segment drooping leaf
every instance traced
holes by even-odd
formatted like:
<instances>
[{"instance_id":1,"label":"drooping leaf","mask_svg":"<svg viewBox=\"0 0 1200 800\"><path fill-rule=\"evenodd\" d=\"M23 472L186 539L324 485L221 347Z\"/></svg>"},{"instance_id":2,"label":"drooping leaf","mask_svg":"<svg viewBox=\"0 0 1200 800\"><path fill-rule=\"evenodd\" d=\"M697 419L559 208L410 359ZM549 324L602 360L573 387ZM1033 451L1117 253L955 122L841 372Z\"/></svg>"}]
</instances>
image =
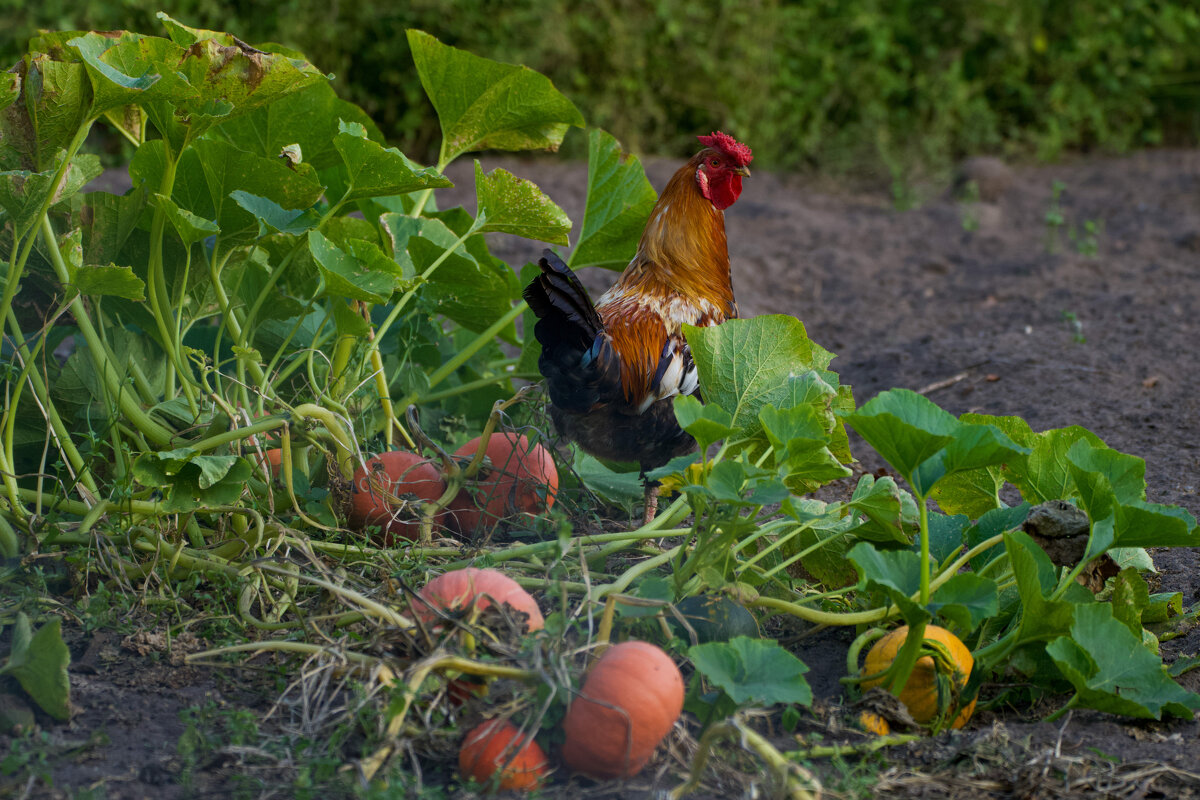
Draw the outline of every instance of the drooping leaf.
<instances>
[{"instance_id":1,"label":"drooping leaf","mask_svg":"<svg viewBox=\"0 0 1200 800\"><path fill-rule=\"evenodd\" d=\"M856 521L850 516L842 516L821 501L797 498L790 498L783 503L783 511L804 524L796 538L787 542L783 548L784 556L790 558L804 553L799 562L807 572L828 588L837 588L853 585L859 577L853 565L846 557L847 550L858 541L848 533Z\"/></svg>"},{"instance_id":2,"label":"drooping leaf","mask_svg":"<svg viewBox=\"0 0 1200 800\"><path fill-rule=\"evenodd\" d=\"M354 200L364 198L399 195L425 189L450 187L454 184L433 168L422 167L411 161L396 148L388 148L368 138L365 127L358 122L347 123L341 122L333 142L347 169L349 188L344 200Z\"/></svg>"},{"instance_id":3,"label":"drooping leaf","mask_svg":"<svg viewBox=\"0 0 1200 800\"><path fill-rule=\"evenodd\" d=\"M78 224L83 232L83 263L94 264L109 263L117 260L122 247L138 223L146 203L146 193L140 189L135 189L122 196L101 192L90 192L85 195L83 209L79 216Z\"/></svg>"},{"instance_id":4,"label":"drooping leaf","mask_svg":"<svg viewBox=\"0 0 1200 800\"><path fill-rule=\"evenodd\" d=\"M33 633L29 618L22 612L18 612L13 628L11 648L7 663L0 670L0 675L10 675L16 679L28 695L47 713L59 720L67 720L70 715L69 697L70 689L68 670L70 653L61 636L61 618L53 617Z\"/></svg>"},{"instance_id":5,"label":"drooping leaf","mask_svg":"<svg viewBox=\"0 0 1200 800\"><path fill-rule=\"evenodd\" d=\"M1018 530L1003 535L1021 599L1022 613L1018 638L1021 643L1048 639L1065 634L1069 630L1073 620L1076 606L1068 601L1049 599L1057 581L1057 573L1048 556L1028 535Z\"/></svg>"},{"instance_id":6,"label":"drooping leaf","mask_svg":"<svg viewBox=\"0 0 1200 800\"><path fill-rule=\"evenodd\" d=\"M847 552L847 559L853 563L865 585L871 588L883 589L900 611L903 619L910 625L929 620L931 613L911 598L920 591L920 554L907 550L879 551L869 542L861 541Z\"/></svg>"},{"instance_id":7,"label":"drooping leaf","mask_svg":"<svg viewBox=\"0 0 1200 800\"><path fill-rule=\"evenodd\" d=\"M53 170L81 127L85 126L89 103L90 85L83 64L53 60L50 56L39 54L28 60L23 87L24 110L34 138L24 143L33 148L23 153L23 166L35 172Z\"/></svg>"},{"instance_id":8,"label":"drooping leaf","mask_svg":"<svg viewBox=\"0 0 1200 800\"><path fill-rule=\"evenodd\" d=\"M568 260L570 267L600 266L612 269L623 269L632 259L648 217L657 199L657 195L637 158L622 151L616 139L605 131L594 129L589 132L589 145L587 198L584 216L577 243Z\"/></svg>"},{"instance_id":9,"label":"drooping leaf","mask_svg":"<svg viewBox=\"0 0 1200 800\"><path fill-rule=\"evenodd\" d=\"M185 209L181 208L170 198L154 192L152 203L164 212L167 220L179 236L185 247L189 247L203 240L220 232L218 225L211 220L202 218Z\"/></svg>"},{"instance_id":10,"label":"drooping leaf","mask_svg":"<svg viewBox=\"0 0 1200 800\"><path fill-rule=\"evenodd\" d=\"M90 115L94 118L112 109L138 104L149 90L160 80L160 74L154 71L154 65L144 61L137 64L139 75L127 74L118 66L103 59L104 53L118 44L143 38L139 35L124 31L115 36L89 32L80 37L71 39L66 43L77 52L82 60L92 87L92 98Z\"/></svg>"},{"instance_id":11,"label":"drooping leaf","mask_svg":"<svg viewBox=\"0 0 1200 800\"><path fill-rule=\"evenodd\" d=\"M145 282L135 274L130 266L106 265L87 265L75 270L72 276L72 283L83 295L94 296L114 296L140 302L145 300Z\"/></svg>"},{"instance_id":12,"label":"drooping leaf","mask_svg":"<svg viewBox=\"0 0 1200 800\"><path fill-rule=\"evenodd\" d=\"M397 285L396 276L391 272L375 268L369 263L359 259L337 247L318 231L310 230L307 235L310 250L324 277L328 294L373 303L382 303L388 300Z\"/></svg>"},{"instance_id":13,"label":"drooping leaf","mask_svg":"<svg viewBox=\"0 0 1200 800\"><path fill-rule=\"evenodd\" d=\"M510 150L557 149L569 127L584 125L582 116L573 104L553 87L547 78L527 68L497 62L445 45L422 31L408 30L408 41L420 79L438 115L443 137L439 162L444 166L464 152L486 149Z\"/></svg>"},{"instance_id":14,"label":"drooping leaf","mask_svg":"<svg viewBox=\"0 0 1200 800\"><path fill-rule=\"evenodd\" d=\"M697 670L739 705L751 705L770 706L781 703L792 703L807 706L812 704L811 689L804 675L809 669L801 660L774 641L740 636L725 642L712 642L693 646L687 651Z\"/></svg>"},{"instance_id":15,"label":"drooping leaf","mask_svg":"<svg viewBox=\"0 0 1200 800\"><path fill-rule=\"evenodd\" d=\"M452 248L460 237L439 220L410 217L398 214L385 214L381 220L386 228L398 260L403 253L421 276L442 259L436 270L419 290L419 295L427 300L433 309L472 331L481 332L510 310L518 294L510 268L491 259L482 263L475 259L465 245L459 245L443 260L442 253ZM515 326L510 326L499 335L509 341L516 341Z\"/></svg>"},{"instance_id":16,"label":"drooping leaf","mask_svg":"<svg viewBox=\"0 0 1200 800\"><path fill-rule=\"evenodd\" d=\"M23 170L0 172L0 205L9 215L18 231L27 230L35 223L43 207L48 203L56 203L66 199L74 194L103 171L96 156L85 154L75 158L67 169L57 192L52 195L55 189L54 180L56 170L52 169L42 172L31 172Z\"/></svg>"},{"instance_id":17,"label":"drooping leaf","mask_svg":"<svg viewBox=\"0 0 1200 800\"><path fill-rule=\"evenodd\" d=\"M230 193L231 198L241 207L252 214L260 222L260 235L265 235L272 232L298 235L306 232L315 227L320 217L311 209L284 209L278 204L264 197L260 197L241 190L236 190Z\"/></svg>"},{"instance_id":18,"label":"drooping leaf","mask_svg":"<svg viewBox=\"0 0 1200 800\"><path fill-rule=\"evenodd\" d=\"M554 244L567 245L572 223L563 210L530 181L520 178L499 167L486 175L477 160L475 166L476 195L478 206L478 220L482 221L477 232L501 232Z\"/></svg>"},{"instance_id":19,"label":"drooping leaf","mask_svg":"<svg viewBox=\"0 0 1200 800\"><path fill-rule=\"evenodd\" d=\"M171 199L179 206L202 219L215 221L220 230L221 241L228 245L251 242L259 236L259 221L253 214L242 207L230 195L237 190L268 199L285 209L307 209L314 205L323 191L311 167L295 172L278 160L263 157L241 150L233 144L215 139L202 139L184 151L179 160ZM160 186L165 168L165 154L161 141L143 143L130 163L130 174L135 186L144 184L152 190Z\"/></svg>"},{"instance_id":20,"label":"drooping leaf","mask_svg":"<svg viewBox=\"0 0 1200 800\"><path fill-rule=\"evenodd\" d=\"M907 389L892 389L878 395L845 419L886 461L911 483L919 467L942 450L952 441L959 424L958 420L925 397Z\"/></svg>"},{"instance_id":21,"label":"drooping leaf","mask_svg":"<svg viewBox=\"0 0 1200 800\"><path fill-rule=\"evenodd\" d=\"M1069 635L1058 638L1046 645L1046 651L1076 690L1078 704L1102 711L1140 718L1161 719L1164 714L1189 720L1200 707L1200 696L1183 688L1169 676L1159 657L1142 646L1141 638L1115 618L1109 604L1096 603L1077 607Z\"/></svg>"},{"instance_id":22,"label":"drooping leaf","mask_svg":"<svg viewBox=\"0 0 1200 800\"><path fill-rule=\"evenodd\" d=\"M609 502L622 505L628 505L642 498L644 492L642 482L637 471L618 472L610 469L599 461L581 450L577 450L573 466L574 471L588 488Z\"/></svg>"}]
</instances>

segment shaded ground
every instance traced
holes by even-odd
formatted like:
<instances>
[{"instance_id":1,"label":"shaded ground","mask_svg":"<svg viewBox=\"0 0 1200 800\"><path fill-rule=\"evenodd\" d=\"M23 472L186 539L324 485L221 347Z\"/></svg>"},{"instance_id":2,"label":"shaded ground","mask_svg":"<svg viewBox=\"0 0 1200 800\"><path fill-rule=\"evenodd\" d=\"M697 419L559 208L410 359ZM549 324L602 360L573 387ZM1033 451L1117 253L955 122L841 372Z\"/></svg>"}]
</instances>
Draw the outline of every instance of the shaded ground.
<instances>
[{"instance_id":1,"label":"shaded ground","mask_svg":"<svg viewBox=\"0 0 1200 800\"><path fill-rule=\"evenodd\" d=\"M803 319L812 338L840 356L833 365L861 402L894 385L923 391L951 413L1020 414L1036 429L1084 424L1115 448L1144 457L1151 501L1177 504L1200 516L1200 349L1194 344L1200 325L1200 151L1164 151L1015 170L1009 183L981 182L987 202L959 202L937 189L915 210L897 211L886 192L850 192L820 181L756 174L726 218L735 285L743 315L786 313ZM1036 722L1049 708L1029 712L979 713L965 732L891 752L879 767L887 797L1200 797L1200 723L1136 722L1080 711L1054 725ZM210 673L169 667L161 654L139 655L116 638L105 645L116 657L87 659L91 638L74 642L73 690L80 712L69 725L45 726L62 751L50 767L60 789L0 783L0 795L67 796L60 787L101 787L109 798L187 796L176 746L184 729L177 712L188 706L231 699ZM586 167L541 160L487 159L537 183L578 221L581 217ZM818 697L835 698L848 636L834 631L800 646ZM1160 591L1181 591L1187 607L1200 599L1200 553L1192 549L1156 552ZM537 257L538 245L497 237L493 249L512 264ZM1200 651L1200 629L1164 644L1166 661ZM221 797L229 764L216 764L201 785ZM661 188L676 164L652 161L650 179ZM881 464L856 441L855 454L872 470ZM1185 686L1200 691L1200 670L1183 676ZM610 274L585 276L593 289L607 284ZM109 738L71 751L99 730ZM1105 778L1114 761L1123 763L1123 777ZM470 205L468 177L458 199Z\"/></svg>"}]
</instances>

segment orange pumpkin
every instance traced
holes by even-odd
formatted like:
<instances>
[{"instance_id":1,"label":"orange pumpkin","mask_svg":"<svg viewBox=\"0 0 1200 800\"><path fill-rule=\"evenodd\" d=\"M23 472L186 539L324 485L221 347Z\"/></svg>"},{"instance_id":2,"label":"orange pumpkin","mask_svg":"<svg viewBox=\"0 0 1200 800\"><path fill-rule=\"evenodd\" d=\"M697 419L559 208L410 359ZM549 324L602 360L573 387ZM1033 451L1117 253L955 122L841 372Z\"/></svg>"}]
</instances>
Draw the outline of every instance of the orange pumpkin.
<instances>
[{"instance_id":1,"label":"orange pumpkin","mask_svg":"<svg viewBox=\"0 0 1200 800\"><path fill-rule=\"evenodd\" d=\"M549 451L540 444L531 444L525 436L507 432L497 432L489 437L486 455L492 466L481 468L474 481L468 484L449 505L447 509L451 525L464 535L473 534L481 528L489 529L499 521L519 513L538 514L547 511L553 506L558 485L557 471ZM472 456L478 451L481 437L476 437L458 449L454 455L465 457Z\"/></svg>"},{"instance_id":2,"label":"orange pumpkin","mask_svg":"<svg viewBox=\"0 0 1200 800\"><path fill-rule=\"evenodd\" d=\"M373 457L355 471L353 476L349 525L358 531L370 526L379 526L383 532L379 543L388 548L398 539L416 540L420 533L420 517L417 505L420 501L434 502L443 495L447 487L433 464L417 455L406 451L388 451ZM439 525L444 521L440 516L433 521Z\"/></svg>"},{"instance_id":3,"label":"orange pumpkin","mask_svg":"<svg viewBox=\"0 0 1200 800\"><path fill-rule=\"evenodd\" d=\"M514 580L498 570L467 567L440 575L430 581L420 590L419 595L426 603L414 602L414 612L423 623L430 624L438 618L433 609L450 612L476 613L495 604L508 606L527 615L527 627L530 632L544 628L544 618L534 598Z\"/></svg>"},{"instance_id":4,"label":"orange pumpkin","mask_svg":"<svg viewBox=\"0 0 1200 800\"><path fill-rule=\"evenodd\" d=\"M565 738L562 754L565 763L573 770L597 778L629 777L637 774L650 760L659 744L675 724L682 710L685 684L672 658L655 645L637 641L627 641L607 649L589 673L579 694L571 703L563 723Z\"/></svg>"},{"instance_id":5,"label":"orange pumpkin","mask_svg":"<svg viewBox=\"0 0 1200 800\"><path fill-rule=\"evenodd\" d=\"M506 719L493 719L481 723L468 733L461 746L458 759L460 774L465 778L473 779L481 785L490 786L496 771L500 771L497 788L504 790L530 791L537 788L548 772L548 762L543 750L530 736L521 737L519 728Z\"/></svg>"},{"instance_id":6,"label":"orange pumpkin","mask_svg":"<svg viewBox=\"0 0 1200 800\"><path fill-rule=\"evenodd\" d=\"M926 625L924 641L942 645L951 656L944 675L951 680L956 690L948 692L940 684L934 658L928 655L919 658L906 684L898 696L916 722L926 724L936 719L943 701L947 706L947 718L954 717L950 727L960 728L968 721L974 709L976 701L972 701L959 712L956 707L957 692L966 685L973 667L973 658L968 648L950 631L935 625ZM863 675L871 675L883 672L889 667L907 638L908 626L902 626L877 641L867 654ZM883 678L863 681L862 686L865 690L883 684ZM943 700L939 695L952 694Z\"/></svg>"}]
</instances>

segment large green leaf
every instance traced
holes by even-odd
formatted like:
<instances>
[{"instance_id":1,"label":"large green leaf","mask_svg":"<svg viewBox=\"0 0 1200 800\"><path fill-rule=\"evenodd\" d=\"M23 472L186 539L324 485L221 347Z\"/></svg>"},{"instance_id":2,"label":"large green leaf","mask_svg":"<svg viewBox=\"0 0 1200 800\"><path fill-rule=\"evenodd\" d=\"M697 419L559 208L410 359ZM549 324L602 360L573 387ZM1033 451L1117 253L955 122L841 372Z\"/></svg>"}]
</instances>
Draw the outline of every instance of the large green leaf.
<instances>
[{"instance_id":1,"label":"large green leaf","mask_svg":"<svg viewBox=\"0 0 1200 800\"><path fill-rule=\"evenodd\" d=\"M380 251L381 259L394 269L382 269L377 261L356 258L353 254L347 253L332 243L318 231L312 229L307 235L310 250L326 282L326 294L373 303L382 303L387 301L398 284L397 275L398 267Z\"/></svg>"},{"instance_id":2,"label":"large green leaf","mask_svg":"<svg viewBox=\"0 0 1200 800\"><path fill-rule=\"evenodd\" d=\"M434 169L418 166L396 148L387 148L369 139L365 127L358 123L341 123L333 143L346 165L348 185L346 200L404 194L425 189L450 187L454 184Z\"/></svg>"},{"instance_id":3,"label":"large green leaf","mask_svg":"<svg viewBox=\"0 0 1200 800\"><path fill-rule=\"evenodd\" d=\"M47 713L59 720L66 720L70 717L68 668L71 655L61 636L61 618L53 617L33 634L29 618L22 612L18 612L13 628L10 654L7 662L0 670L0 675L10 675L16 678L28 695Z\"/></svg>"},{"instance_id":4,"label":"large green leaf","mask_svg":"<svg viewBox=\"0 0 1200 800\"><path fill-rule=\"evenodd\" d=\"M1021 600L1022 614L1018 639L1020 643L1047 639L1065 634L1072 624L1076 606L1070 602L1049 599L1057 581L1057 573L1047 554L1025 533L1018 531L1003 534Z\"/></svg>"},{"instance_id":5,"label":"large green leaf","mask_svg":"<svg viewBox=\"0 0 1200 800\"><path fill-rule=\"evenodd\" d=\"M35 150L24 155L30 159L25 163L37 171L52 170L59 160L60 152L65 150L80 128L85 125L90 99L90 84L83 64L55 61L44 55L38 55L29 60L23 88L24 94L24 107L34 134L33 143Z\"/></svg>"},{"instance_id":6,"label":"large green leaf","mask_svg":"<svg viewBox=\"0 0 1200 800\"><path fill-rule=\"evenodd\" d=\"M36 222L43 206L48 203L58 203L75 194L103 171L98 158L90 154L83 154L72 160L55 192L54 180L56 168L36 173L23 170L0 172L0 207L7 212L19 231L26 230Z\"/></svg>"},{"instance_id":7,"label":"large green leaf","mask_svg":"<svg viewBox=\"0 0 1200 800\"><path fill-rule=\"evenodd\" d=\"M1008 470L1018 469L1025 459L1019 458L1014 461L956 473L943 477L930 495L947 514L964 514L972 519L977 519L988 512L1004 506L998 494L1008 478ZM1015 416L993 416L968 413L959 418L960 422L994 426L1003 432L1013 441L1020 445L1030 447L1036 436L1025 420Z\"/></svg>"},{"instance_id":8,"label":"large green leaf","mask_svg":"<svg viewBox=\"0 0 1200 800\"><path fill-rule=\"evenodd\" d=\"M732 414L734 427L746 436L760 430L759 412L768 404L780 409L793 407L808 385L800 380L807 371L824 371L834 356L810 340L802 323L793 317L784 315L771 315L747 319L731 319L718 326L708 327L683 326L698 371L701 390L707 401L715 402Z\"/></svg>"},{"instance_id":9,"label":"large green leaf","mask_svg":"<svg viewBox=\"0 0 1200 800\"><path fill-rule=\"evenodd\" d=\"M474 257L466 245L460 244L443 260L420 290L420 295L433 309L472 331L481 332L510 310L518 293L512 271L503 263L489 257L481 262ZM390 236L397 261L407 257L419 275L427 271L461 238L440 220L414 217L390 213L380 218ZM500 336L510 341L516 341L515 326L509 326Z\"/></svg>"},{"instance_id":10,"label":"large green leaf","mask_svg":"<svg viewBox=\"0 0 1200 800\"><path fill-rule=\"evenodd\" d=\"M589 132L589 162L586 206L577 244L567 263L574 268L586 266L600 266L612 269L623 269L633 257L648 217L657 199L657 195L637 158L622 151L616 139L603 130L594 129Z\"/></svg>"},{"instance_id":11,"label":"large green leaf","mask_svg":"<svg viewBox=\"0 0 1200 800\"><path fill-rule=\"evenodd\" d=\"M781 703L791 703L807 706L812 704L812 691L804 676L808 668L802 661L773 641L739 636L727 641L693 645L687 653L698 671L739 705L770 706Z\"/></svg>"},{"instance_id":12,"label":"large green leaf","mask_svg":"<svg viewBox=\"0 0 1200 800\"><path fill-rule=\"evenodd\" d=\"M361 108L339 98L329 82L320 81L279 99L269 105L221 124L216 132L242 148L268 158L278 157L286 146L299 145L303 162L311 165L319 171L343 164L342 158L335 144L343 122L356 123L361 126L370 141L380 143L384 141L382 134Z\"/></svg>"},{"instance_id":13,"label":"large green leaf","mask_svg":"<svg viewBox=\"0 0 1200 800\"><path fill-rule=\"evenodd\" d=\"M892 389L878 395L854 413L845 415L845 420L908 481L918 496L925 497L942 478L955 473L976 470L1023 456L1028 450L1017 444L995 426L963 423L920 394L904 389Z\"/></svg>"},{"instance_id":14,"label":"large green leaf","mask_svg":"<svg viewBox=\"0 0 1200 800\"><path fill-rule=\"evenodd\" d=\"M220 230L217 224L211 220L202 218L185 209L180 208L172 199L154 192L152 203L163 211L167 220L178 235L185 247L189 247L209 237L218 234Z\"/></svg>"},{"instance_id":15,"label":"large green leaf","mask_svg":"<svg viewBox=\"0 0 1200 800\"><path fill-rule=\"evenodd\" d=\"M103 263L115 261L123 245L140 220L147 198L146 193L137 188L123 195L116 195L103 192L90 192L83 196L83 204L72 223L83 230L83 263Z\"/></svg>"},{"instance_id":16,"label":"large green leaf","mask_svg":"<svg viewBox=\"0 0 1200 800\"><path fill-rule=\"evenodd\" d=\"M445 45L422 31L408 30L408 41L420 79L438 115L443 137L439 162L444 166L464 152L483 149L516 150L547 149L556 151L569 126L582 126L584 121L577 108L542 75L527 68L497 62Z\"/></svg>"},{"instance_id":17,"label":"large green leaf","mask_svg":"<svg viewBox=\"0 0 1200 800\"><path fill-rule=\"evenodd\" d=\"M225 141L204 138L182 153L177 169L172 198L179 207L202 219L215 221L221 232L221 240L227 245L252 242L259 234L259 219L241 206L231 195L236 190L268 199L285 209L309 209L323 193L312 169L292 170L278 159L270 159L247 152ZM130 164L130 174L135 186L143 183L153 191L161 184L165 163L162 142L157 140L141 145Z\"/></svg>"},{"instance_id":18,"label":"large green leaf","mask_svg":"<svg viewBox=\"0 0 1200 800\"><path fill-rule=\"evenodd\" d=\"M154 65L146 61L136 62L137 74L126 74L120 66L104 60L103 55L111 48L124 42L142 39L140 35L123 31L115 35L90 32L67 42L81 57L91 83L92 97L90 114L94 119L109 110L125 106L138 104L160 79Z\"/></svg>"},{"instance_id":19,"label":"large green leaf","mask_svg":"<svg viewBox=\"0 0 1200 800\"><path fill-rule=\"evenodd\" d=\"M1144 647L1140 638L1113 616L1112 608L1107 604L1098 603L1077 607L1069 636L1060 637L1047 645L1046 651L1076 690L1076 703L1089 708L1140 718L1161 719L1165 714L1190 720L1200 708L1200 696L1181 687L1168 674L1159 657Z\"/></svg>"},{"instance_id":20,"label":"large green leaf","mask_svg":"<svg viewBox=\"0 0 1200 800\"><path fill-rule=\"evenodd\" d=\"M912 543L919 529L919 513L915 502L909 493L899 488L891 477L876 478L871 475L862 475L848 504L848 509L858 515L862 515L862 520L852 528L853 533L858 538L879 543L889 543L906 545Z\"/></svg>"},{"instance_id":21,"label":"large green leaf","mask_svg":"<svg viewBox=\"0 0 1200 800\"><path fill-rule=\"evenodd\" d=\"M106 265L85 265L73 272L71 282L83 295L94 296L113 296L141 302L145 300L145 282L135 274L130 266Z\"/></svg>"},{"instance_id":22,"label":"large green leaf","mask_svg":"<svg viewBox=\"0 0 1200 800\"><path fill-rule=\"evenodd\" d=\"M563 210L558 206L533 183L500 168L486 174L477 160L475 166L475 177L479 227L477 232L501 232L564 246L569 244L568 236L572 223Z\"/></svg>"},{"instance_id":23,"label":"large green leaf","mask_svg":"<svg viewBox=\"0 0 1200 800\"><path fill-rule=\"evenodd\" d=\"M814 401L779 410L770 404L763 406L758 415L763 431L773 448L773 460L779 473L792 491L801 494L813 491L826 483L850 475L851 471L843 465L830 449L831 437L826 425L832 418L820 397ZM806 376L816 376L811 372Z\"/></svg>"},{"instance_id":24,"label":"large green leaf","mask_svg":"<svg viewBox=\"0 0 1200 800\"><path fill-rule=\"evenodd\" d=\"M238 500L253 472L252 466L246 459L234 456L202 455L188 447L169 451L144 453L134 462L132 470L134 477L145 486L162 488L164 492L162 507L167 512L184 512L198 508L232 504Z\"/></svg>"}]
</instances>

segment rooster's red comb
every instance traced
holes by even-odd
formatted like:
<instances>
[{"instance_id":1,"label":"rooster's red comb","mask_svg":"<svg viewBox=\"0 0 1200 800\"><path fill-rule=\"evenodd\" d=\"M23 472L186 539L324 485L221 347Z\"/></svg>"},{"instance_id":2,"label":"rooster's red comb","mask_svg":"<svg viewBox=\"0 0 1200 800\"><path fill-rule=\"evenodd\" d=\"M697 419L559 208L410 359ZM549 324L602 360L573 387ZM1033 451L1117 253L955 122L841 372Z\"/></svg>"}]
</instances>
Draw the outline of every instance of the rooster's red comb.
<instances>
[{"instance_id":1,"label":"rooster's red comb","mask_svg":"<svg viewBox=\"0 0 1200 800\"><path fill-rule=\"evenodd\" d=\"M717 131L709 135L701 135L697 137L701 144L720 150L739 165L743 167L748 166L752 159L752 153L749 147L739 142L732 137L722 132Z\"/></svg>"}]
</instances>

